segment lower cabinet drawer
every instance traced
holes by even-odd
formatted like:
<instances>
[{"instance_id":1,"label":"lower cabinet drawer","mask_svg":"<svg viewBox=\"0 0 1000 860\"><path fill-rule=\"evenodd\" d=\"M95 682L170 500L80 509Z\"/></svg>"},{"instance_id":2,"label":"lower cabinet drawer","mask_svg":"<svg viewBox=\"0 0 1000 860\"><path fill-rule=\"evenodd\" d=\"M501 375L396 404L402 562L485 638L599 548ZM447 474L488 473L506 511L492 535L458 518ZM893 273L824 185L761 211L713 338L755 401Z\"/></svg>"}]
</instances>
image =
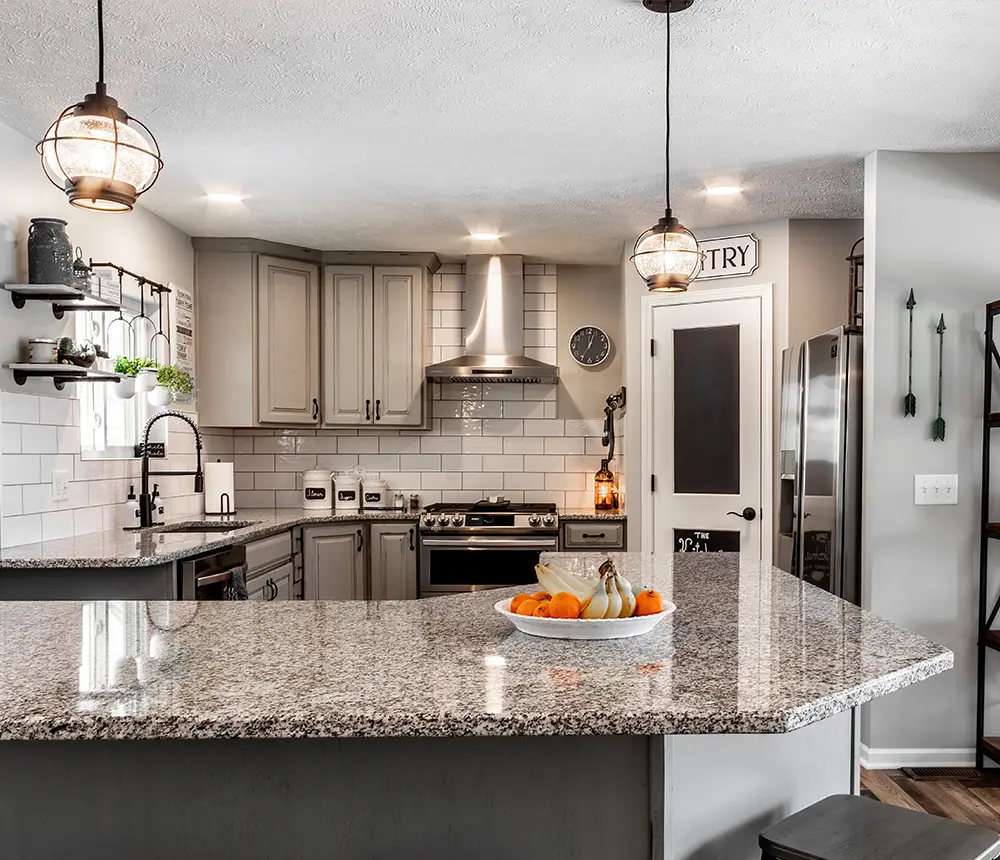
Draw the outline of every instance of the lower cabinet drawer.
<instances>
[{"instance_id":1,"label":"lower cabinet drawer","mask_svg":"<svg viewBox=\"0 0 1000 860\"><path fill-rule=\"evenodd\" d=\"M266 569L281 561L290 558L292 554L292 539L291 530L254 541L246 545L246 563L249 576Z\"/></svg>"},{"instance_id":2,"label":"lower cabinet drawer","mask_svg":"<svg viewBox=\"0 0 1000 860\"><path fill-rule=\"evenodd\" d=\"M573 523L564 523L564 548L569 549L624 549L624 526L623 522L603 521L598 520Z\"/></svg>"}]
</instances>

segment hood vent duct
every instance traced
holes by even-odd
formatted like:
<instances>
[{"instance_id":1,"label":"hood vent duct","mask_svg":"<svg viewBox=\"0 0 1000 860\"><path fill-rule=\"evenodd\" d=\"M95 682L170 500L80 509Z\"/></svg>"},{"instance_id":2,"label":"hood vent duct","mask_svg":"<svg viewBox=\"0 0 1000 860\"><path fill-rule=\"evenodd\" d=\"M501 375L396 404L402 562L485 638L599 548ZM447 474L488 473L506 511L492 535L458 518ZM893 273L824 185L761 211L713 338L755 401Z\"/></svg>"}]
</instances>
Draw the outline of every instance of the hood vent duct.
<instances>
[{"instance_id":1,"label":"hood vent duct","mask_svg":"<svg viewBox=\"0 0 1000 860\"><path fill-rule=\"evenodd\" d=\"M477 381L495 383L518 382L555 382L558 378L558 367L524 356L524 281L522 257L517 255L471 255L466 258L465 275L465 310L463 316L465 331L465 350L462 356L431 365L426 368L426 378L438 382L462 382Z\"/></svg>"}]
</instances>

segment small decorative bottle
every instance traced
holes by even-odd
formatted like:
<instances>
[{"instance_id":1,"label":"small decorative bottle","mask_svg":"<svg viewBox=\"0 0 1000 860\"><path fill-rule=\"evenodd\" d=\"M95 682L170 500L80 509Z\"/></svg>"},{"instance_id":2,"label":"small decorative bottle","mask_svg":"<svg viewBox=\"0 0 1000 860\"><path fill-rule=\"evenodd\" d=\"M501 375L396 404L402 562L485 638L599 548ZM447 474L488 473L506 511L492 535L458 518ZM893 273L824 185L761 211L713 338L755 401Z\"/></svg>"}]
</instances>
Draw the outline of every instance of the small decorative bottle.
<instances>
[{"instance_id":1,"label":"small decorative bottle","mask_svg":"<svg viewBox=\"0 0 1000 860\"><path fill-rule=\"evenodd\" d=\"M609 460L602 459L600 470L596 473L594 481L594 503L596 511L616 511L618 507L618 497L615 476L608 466Z\"/></svg>"}]
</instances>

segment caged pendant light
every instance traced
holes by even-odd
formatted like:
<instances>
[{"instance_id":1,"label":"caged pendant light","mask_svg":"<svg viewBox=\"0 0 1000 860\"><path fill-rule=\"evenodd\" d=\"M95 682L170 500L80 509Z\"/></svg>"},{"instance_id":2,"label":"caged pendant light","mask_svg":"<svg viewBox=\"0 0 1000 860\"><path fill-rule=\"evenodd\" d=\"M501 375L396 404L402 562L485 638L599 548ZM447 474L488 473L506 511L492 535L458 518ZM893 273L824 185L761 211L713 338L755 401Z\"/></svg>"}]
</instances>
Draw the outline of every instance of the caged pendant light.
<instances>
[{"instance_id":1,"label":"caged pendant light","mask_svg":"<svg viewBox=\"0 0 1000 860\"><path fill-rule=\"evenodd\" d=\"M51 126L37 146L45 174L54 185L65 192L71 204L81 208L110 212L124 212L132 209L137 197L153 185L163 165L157 143L147 127L121 109L115 99L107 95L104 79L104 33L102 0L97 0L99 71L95 92L85 96L84 100L65 109Z\"/></svg>"},{"instance_id":2,"label":"caged pendant light","mask_svg":"<svg viewBox=\"0 0 1000 860\"><path fill-rule=\"evenodd\" d=\"M657 223L638 238L631 259L637 271L645 280L650 292L684 292L701 271L703 256L695 236L672 215L670 199L670 20L671 14L688 9L695 0L643 0L643 6L652 11L666 14L665 107L665 214Z\"/></svg>"}]
</instances>

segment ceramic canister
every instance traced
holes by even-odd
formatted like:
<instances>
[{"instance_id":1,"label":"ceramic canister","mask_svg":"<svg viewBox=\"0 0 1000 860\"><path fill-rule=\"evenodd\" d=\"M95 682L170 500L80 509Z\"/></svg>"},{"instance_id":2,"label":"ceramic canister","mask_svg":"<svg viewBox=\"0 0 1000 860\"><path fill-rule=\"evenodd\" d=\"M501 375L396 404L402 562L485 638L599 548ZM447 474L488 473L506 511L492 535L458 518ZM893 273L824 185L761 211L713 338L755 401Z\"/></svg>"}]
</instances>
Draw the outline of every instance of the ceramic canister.
<instances>
[{"instance_id":1,"label":"ceramic canister","mask_svg":"<svg viewBox=\"0 0 1000 860\"><path fill-rule=\"evenodd\" d=\"M74 285L73 260L73 247L65 229L66 221L55 218L33 218L29 227L28 242L28 260L29 284L59 284Z\"/></svg>"},{"instance_id":2,"label":"ceramic canister","mask_svg":"<svg viewBox=\"0 0 1000 860\"><path fill-rule=\"evenodd\" d=\"M339 473L334 477L335 492L335 509L339 511L344 510L357 511L361 508L360 494L361 480L355 473Z\"/></svg>"},{"instance_id":3,"label":"ceramic canister","mask_svg":"<svg viewBox=\"0 0 1000 860\"><path fill-rule=\"evenodd\" d=\"M310 510L330 510L333 506L333 495L332 478L330 470L307 470L303 474L303 509Z\"/></svg>"},{"instance_id":4,"label":"ceramic canister","mask_svg":"<svg viewBox=\"0 0 1000 860\"><path fill-rule=\"evenodd\" d=\"M375 478L366 478L362 483L362 506L366 509L384 509L389 507L389 502L386 483L387 481Z\"/></svg>"}]
</instances>

